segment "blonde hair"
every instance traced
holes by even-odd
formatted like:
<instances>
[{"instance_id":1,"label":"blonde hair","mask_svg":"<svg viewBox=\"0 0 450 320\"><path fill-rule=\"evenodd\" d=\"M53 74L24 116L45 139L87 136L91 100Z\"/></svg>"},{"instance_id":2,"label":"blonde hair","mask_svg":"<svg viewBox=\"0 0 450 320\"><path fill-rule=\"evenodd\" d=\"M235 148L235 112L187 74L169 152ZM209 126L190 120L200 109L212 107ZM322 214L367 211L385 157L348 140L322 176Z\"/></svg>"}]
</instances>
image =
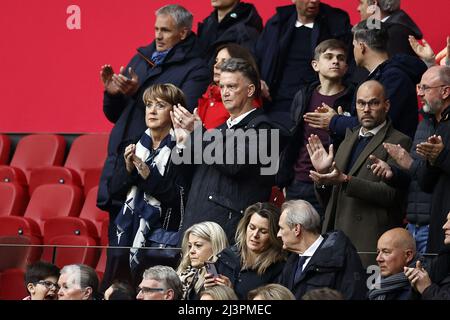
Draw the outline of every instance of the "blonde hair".
<instances>
[{"instance_id":1,"label":"blonde hair","mask_svg":"<svg viewBox=\"0 0 450 320\"><path fill-rule=\"evenodd\" d=\"M250 291L248 294L248 299L253 300L256 296L260 296L261 300L296 300L296 299L292 292L287 288L279 284L272 283L262 286Z\"/></svg>"},{"instance_id":2,"label":"blonde hair","mask_svg":"<svg viewBox=\"0 0 450 320\"><path fill-rule=\"evenodd\" d=\"M181 89L180 89L174 85L169 83L163 84L156 84L149 87L144 91L143 96L143 101L145 105L148 105L159 100L169 103L171 106L179 104L185 107L186 105L186 101L185 96Z\"/></svg>"},{"instance_id":3,"label":"blonde hair","mask_svg":"<svg viewBox=\"0 0 450 320\"><path fill-rule=\"evenodd\" d=\"M228 246L228 241L226 235L224 231L220 225L214 222L207 221L201 223L195 224L186 230L183 236L181 248L182 250L182 259L177 270L179 274L188 268L190 265L189 249L188 244L189 237L191 234L195 236L199 237L211 243L213 254L211 255L215 256Z\"/></svg>"},{"instance_id":4,"label":"blonde hair","mask_svg":"<svg viewBox=\"0 0 450 320\"><path fill-rule=\"evenodd\" d=\"M285 259L285 254L282 249L282 241L277 237L278 229L278 223L280 215L280 210L274 205L270 203L263 203L259 202L250 206L246 209L243 217L238 224L236 235L236 244L240 252L242 269L246 268L256 270L258 275L262 275L272 264ZM251 265L249 260L251 253L247 246L246 237L247 239L247 227L253 214L257 214L269 221L269 244L265 250L257 255L256 258Z\"/></svg>"},{"instance_id":5,"label":"blonde hair","mask_svg":"<svg viewBox=\"0 0 450 320\"><path fill-rule=\"evenodd\" d=\"M233 289L227 286L217 285L216 286L210 287L202 291L199 296L200 298L204 295L210 295L213 300L238 300L238 298L236 294Z\"/></svg>"}]
</instances>

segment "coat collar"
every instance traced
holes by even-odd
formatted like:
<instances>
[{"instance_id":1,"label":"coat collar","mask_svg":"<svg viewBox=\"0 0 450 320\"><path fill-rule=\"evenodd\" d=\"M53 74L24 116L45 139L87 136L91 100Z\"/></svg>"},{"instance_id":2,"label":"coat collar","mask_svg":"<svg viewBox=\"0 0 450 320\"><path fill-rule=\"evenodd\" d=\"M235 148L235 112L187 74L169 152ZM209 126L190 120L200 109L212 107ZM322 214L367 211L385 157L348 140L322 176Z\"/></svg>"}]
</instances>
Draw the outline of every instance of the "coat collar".
<instances>
[{"instance_id":1,"label":"coat collar","mask_svg":"<svg viewBox=\"0 0 450 320\"><path fill-rule=\"evenodd\" d=\"M368 144L361 153L350 170L348 174L353 176L357 170L358 171L361 166L379 145L383 143L388 132L392 127L391 122L388 118L386 125L372 138ZM354 145L357 141L359 134L360 125L353 129L347 129L346 136L344 140L339 147L339 151L336 155L336 159L335 159L337 167L341 170L345 170L347 164L351 157L350 156Z\"/></svg>"}]
</instances>

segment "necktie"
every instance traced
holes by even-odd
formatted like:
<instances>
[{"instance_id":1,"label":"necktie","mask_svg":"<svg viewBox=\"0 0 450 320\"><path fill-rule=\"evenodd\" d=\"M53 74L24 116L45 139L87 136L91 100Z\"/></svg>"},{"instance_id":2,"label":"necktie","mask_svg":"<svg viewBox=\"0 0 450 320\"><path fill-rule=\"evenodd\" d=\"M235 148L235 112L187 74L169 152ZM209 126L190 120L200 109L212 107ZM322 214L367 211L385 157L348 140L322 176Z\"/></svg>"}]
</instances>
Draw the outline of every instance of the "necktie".
<instances>
[{"instance_id":1,"label":"necktie","mask_svg":"<svg viewBox=\"0 0 450 320\"><path fill-rule=\"evenodd\" d=\"M305 262L309 257L307 256L300 256L298 261L297 266L295 273L294 280L294 284L297 283L303 271L303 266Z\"/></svg>"}]
</instances>

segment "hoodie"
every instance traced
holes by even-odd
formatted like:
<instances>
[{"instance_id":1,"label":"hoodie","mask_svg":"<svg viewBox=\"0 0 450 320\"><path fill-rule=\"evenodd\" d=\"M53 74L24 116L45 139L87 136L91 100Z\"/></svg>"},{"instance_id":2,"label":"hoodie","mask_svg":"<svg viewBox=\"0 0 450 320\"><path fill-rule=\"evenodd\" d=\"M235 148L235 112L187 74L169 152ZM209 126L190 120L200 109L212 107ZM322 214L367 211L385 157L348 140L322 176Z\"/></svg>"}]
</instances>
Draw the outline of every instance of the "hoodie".
<instances>
[{"instance_id":1,"label":"hoodie","mask_svg":"<svg viewBox=\"0 0 450 320\"><path fill-rule=\"evenodd\" d=\"M395 129L407 135L413 139L418 123L418 104L416 90L416 84L419 83L423 73L427 70L425 63L418 58L402 54L398 54L379 65L368 77L365 81L372 80L376 80L383 84L385 88L387 97L390 101L390 108L388 114ZM338 115L333 117L330 123L330 130L338 136L345 137L345 132L346 128L352 128L359 125L355 106L356 94L352 106L352 116L348 117L343 115Z\"/></svg>"}]
</instances>

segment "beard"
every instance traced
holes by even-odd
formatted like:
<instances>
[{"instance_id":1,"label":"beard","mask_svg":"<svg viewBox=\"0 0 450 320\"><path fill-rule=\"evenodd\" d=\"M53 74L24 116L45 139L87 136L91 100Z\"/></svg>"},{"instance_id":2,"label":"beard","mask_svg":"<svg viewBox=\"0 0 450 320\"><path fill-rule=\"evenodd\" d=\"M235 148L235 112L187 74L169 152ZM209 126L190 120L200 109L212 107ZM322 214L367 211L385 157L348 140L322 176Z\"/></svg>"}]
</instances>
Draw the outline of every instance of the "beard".
<instances>
[{"instance_id":1,"label":"beard","mask_svg":"<svg viewBox=\"0 0 450 320\"><path fill-rule=\"evenodd\" d=\"M429 105L431 104L425 103L424 104L422 108L423 111L428 114L435 114L435 110Z\"/></svg>"}]
</instances>

